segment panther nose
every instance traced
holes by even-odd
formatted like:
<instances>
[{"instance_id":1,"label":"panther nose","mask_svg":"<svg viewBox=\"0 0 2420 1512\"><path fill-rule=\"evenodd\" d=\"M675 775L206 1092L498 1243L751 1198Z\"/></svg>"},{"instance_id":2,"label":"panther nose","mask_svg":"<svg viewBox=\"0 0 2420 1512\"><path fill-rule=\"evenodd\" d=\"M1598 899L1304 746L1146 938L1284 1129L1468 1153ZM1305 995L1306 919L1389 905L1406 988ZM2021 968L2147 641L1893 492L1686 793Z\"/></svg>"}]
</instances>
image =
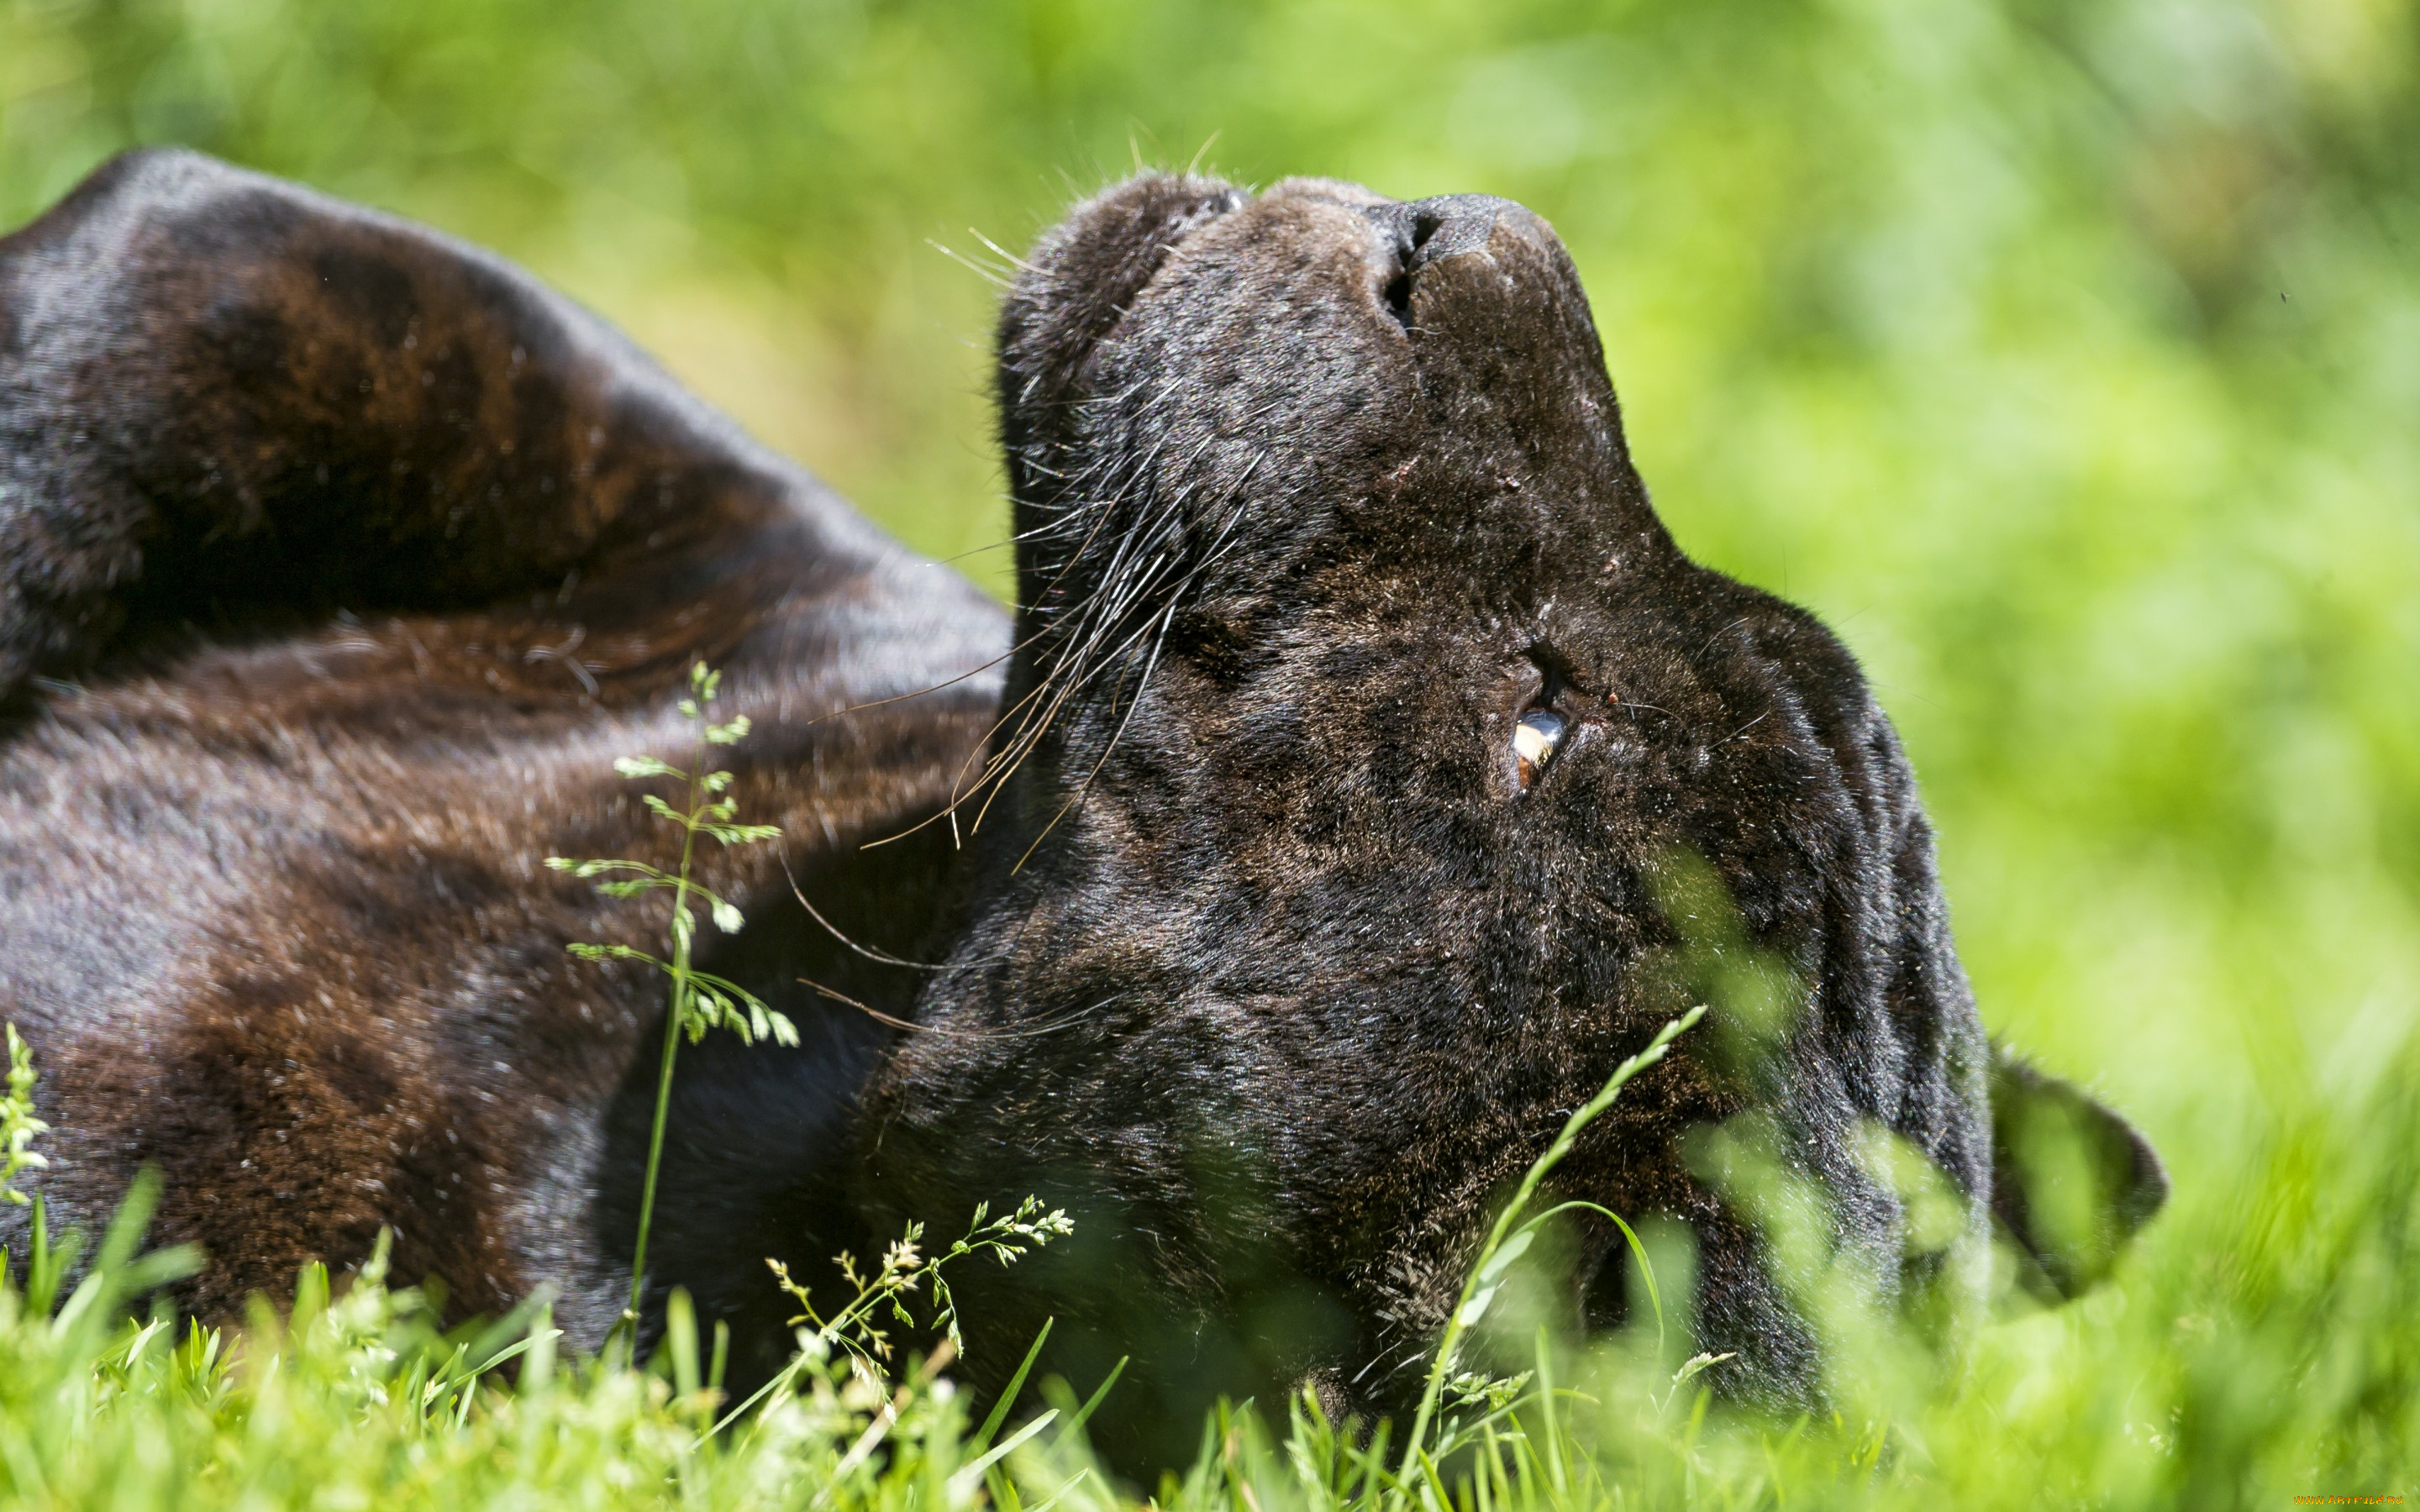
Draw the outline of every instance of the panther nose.
<instances>
[{"instance_id":1,"label":"panther nose","mask_svg":"<svg viewBox=\"0 0 2420 1512\"><path fill-rule=\"evenodd\" d=\"M1419 271L1452 257L1485 248L1500 222L1509 217L1535 220L1514 201L1483 194L1453 194L1404 203L1388 203L1366 207L1363 212L1378 230L1383 255L1392 252L1393 270L1385 276L1378 293L1391 313L1408 330L1412 328L1411 290Z\"/></svg>"},{"instance_id":2,"label":"panther nose","mask_svg":"<svg viewBox=\"0 0 2420 1512\"><path fill-rule=\"evenodd\" d=\"M1363 213L1394 241L1404 274L1416 274L1420 268L1484 246L1499 219L1509 212L1520 212L1522 208L1512 201L1491 195L1466 193L1439 196L1408 203L1389 203L1367 208Z\"/></svg>"}]
</instances>

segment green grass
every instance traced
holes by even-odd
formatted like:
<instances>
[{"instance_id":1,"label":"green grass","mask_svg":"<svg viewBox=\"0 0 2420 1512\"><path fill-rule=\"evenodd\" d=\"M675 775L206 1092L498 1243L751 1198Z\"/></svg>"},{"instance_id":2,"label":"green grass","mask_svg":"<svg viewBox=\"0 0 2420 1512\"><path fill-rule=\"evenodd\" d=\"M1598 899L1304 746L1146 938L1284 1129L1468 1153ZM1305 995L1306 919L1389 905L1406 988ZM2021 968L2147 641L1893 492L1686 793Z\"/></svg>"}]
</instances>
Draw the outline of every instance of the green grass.
<instances>
[{"instance_id":1,"label":"green grass","mask_svg":"<svg viewBox=\"0 0 2420 1512\"><path fill-rule=\"evenodd\" d=\"M2420 1053L2383 1064L2367 1097L2284 1111L2231 1181L2182 1196L2112 1284L2061 1310L2012 1303L1946 1354L1917 1345L1817 1270L1798 1283L1845 1304L1811 1308L1831 1336L1833 1412L1787 1420L1717 1406L1674 1308L1583 1350L1539 1340L1532 1372L1492 1392L1446 1390L1442 1417L1410 1455L1395 1424L1371 1438L1340 1432L1303 1403L1239 1404L1205 1423L1200 1459L1152 1487L1158 1505L1187 1509L1509 1512L1629 1507L2263 1507L2304 1495L2420 1495ZM560 1357L544 1313L441 1331L418 1290L387 1288L381 1259L334 1296L323 1270L305 1271L289 1316L258 1306L247 1327L220 1333L132 1315L143 1293L194 1263L181 1252L137 1256L149 1191L141 1187L72 1288L74 1242L23 1257L0 1295L0 1504L69 1507L691 1506L1110 1508L1134 1503L1087 1455L1080 1405L1061 1381L1044 1380L978 1425L947 1378L948 1345L877 1380L869 1357L814 1338L783 1390L750 1412L724 1416L711 1348L678 1306L666 1346L647 1369ZM1668 1235L1649 1230L1669 1296L1687 1266ZM1496 1274L1481 1254L1474 1290Z\"/></svg>"}]
</instances>

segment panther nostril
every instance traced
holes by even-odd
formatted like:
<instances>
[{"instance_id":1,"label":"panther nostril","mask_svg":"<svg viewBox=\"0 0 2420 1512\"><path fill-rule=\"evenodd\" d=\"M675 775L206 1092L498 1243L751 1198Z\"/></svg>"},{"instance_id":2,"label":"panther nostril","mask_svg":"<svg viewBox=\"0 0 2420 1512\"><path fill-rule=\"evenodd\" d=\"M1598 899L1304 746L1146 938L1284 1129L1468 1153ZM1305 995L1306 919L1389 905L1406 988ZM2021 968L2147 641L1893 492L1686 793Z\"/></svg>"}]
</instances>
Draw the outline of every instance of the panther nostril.
<instances>
[{"instance_id":1,"label":"panther nostril","mask_svg":"<svg viewBox=\"0 0 2420 1512\"><path fill-rule=\"evenodd\" d=\"M1460 194L1435 197L1404 206L1402 225L1413 249L1407 264L1416 272L1428 266L1484 247L1505 211L1517 208L1511 201L1482 194Z\"/></svg>"},{"instance_id":2,"label":"panther nostril","mask_svg":"<svg viewBox=\"0 0 2420 1512\"><path fill-rule=\"evenodd\" d=\"M1391 316L1408 332L1412 329L1413 319L1411 309L1411 275L1407 266L1399 262L1396 271L1381 286L1381 298Z\"/></svg>"},{"instance_id":3,"label":"panther nostril","mask_svg":"<svg viewBox=\"0 0 2420 1512\"><path fill-rule=\"evenodd\" d=\"M1364 208L1362 213L1382 232L1381 252L1392 252L1393 269L1379 285L1379 296L1389 313L1407 332L1413 329L1412 311L1413 282L1423 270L1438 262L1484 246L1498 219L1511 203L1489 196L1466 194L1443 196L1409 203L1390 203Z\"/></svg>"}]
</instances>

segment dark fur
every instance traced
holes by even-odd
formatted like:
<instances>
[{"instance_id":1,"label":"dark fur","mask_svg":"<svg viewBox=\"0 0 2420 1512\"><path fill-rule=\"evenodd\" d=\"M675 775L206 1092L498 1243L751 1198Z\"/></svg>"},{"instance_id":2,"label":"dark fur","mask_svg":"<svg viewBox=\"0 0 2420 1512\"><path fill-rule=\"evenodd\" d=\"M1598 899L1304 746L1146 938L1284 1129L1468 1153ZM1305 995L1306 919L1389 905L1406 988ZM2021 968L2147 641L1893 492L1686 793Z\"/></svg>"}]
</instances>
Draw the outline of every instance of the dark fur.
<instances>
[{"instance_id":1,"label":"dark fur","mask_svg":"<svg viewBox=\"0 0 2420 1512\"><path fill-rule=\"evenodd\" d=\"M1739 1350L1743 1391L1789 1397L1812 1381L1811 1343L1749 1228L1709 1186L1688 1132L1747 1111L1833 1198L1838 1238L1889 1290L1945 1261L1902 1254L1900 1201L1857 1154L1869 1128L1895 1130L1947 1173L1979 1238L1994 1184L1988 1049L1955 957L1909 767L1850 656L1811 617L1683 558L1632 469L1584 296L1553 233L1517 205L1469 196L1402 206L1343 184L1291 180L1257 197L1202 179L1143 177L1083 206L1038 246L1002 316L1000 394L1020 548L1016 628L955 576L901 551L799 471L752 446L599 324L504 265L424 231L182 154L117 162L0 249L0 678L15 711L0 762L0 1004L41 1057L55 1211L94 1224L142 1162L167 1172L163 1238L199 1240L213 1258L185 1303L219 1314L314 1255L349 1262L391 1225L404 1274L437 1273L475 1310L552 1285L574 1337L593 1344L620 1301L660 1013L656 981L566 961L566 940L643 938L649 915L537 869L544 855L628 855L662 844L609 759L675 751L677 683L698 657L726 669L744 814L781 823L806 890L858 944L940 963L920 973L849 949L791 905L770 847L713 861L753 920L721 961L801 1021L806 1047L686 1053L654 1275L741 1324L743 1372L768 1368L784 1342L761 1257L810 1261L919 1215L948 1230L978 1201L1040 1192L1078 1211L1077 1242L1013 1272L967 1277L973 1370L995 1379L1047 1314L1076 1373L1135 1350L1129 1424L1208 1395L1312 1382L1339 1408L1397 1405L1497 1197L1611 1068L1691 999L1669 877L1710 868L1745 946L1787 965L1806 1001L1758 1056L1717 1022L1637 1084L1557 1177L1556 1193L1695 1227L1704 1348ZM1575 1225L1573 1309L1602 1324L1623 1307L1609 1233ZM1539 702L1572 720L1561 754L1521 793L1510 730ZM923 1026L902 1038L817 997L802 978ZM2137 1139L2127 1223L2157 1207L2157 1165Z\"/></svg>"}]
</instances>

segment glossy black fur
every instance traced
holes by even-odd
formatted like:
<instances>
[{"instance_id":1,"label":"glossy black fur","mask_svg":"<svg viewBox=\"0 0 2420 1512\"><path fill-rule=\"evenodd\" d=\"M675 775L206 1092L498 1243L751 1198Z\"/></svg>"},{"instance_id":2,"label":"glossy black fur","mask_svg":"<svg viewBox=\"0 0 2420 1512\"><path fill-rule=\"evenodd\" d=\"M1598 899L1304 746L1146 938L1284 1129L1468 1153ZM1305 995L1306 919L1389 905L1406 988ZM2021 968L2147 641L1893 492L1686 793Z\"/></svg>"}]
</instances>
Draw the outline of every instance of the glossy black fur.
<instances>
[{"instance_id":1,"label":"glossy black fur","mask_svg":"<svg viewBox=\"0 0 2420 1512\"><path fill-rule=\"evenodd\" d=\"M799 469L754 446L592 316L501 262L424 230L183 153L124 157L0 248L0 686L9 706L0 773L0 1002L39 1057L54 1221L99 1225L141 1163L166 1174L158 1238L201 1243L213 1261L183 1301L221 1317L318 1255L345 1266L394 1228L399 1274L441 1276L460 1310L500 1311L544 1285L574 1337L593 1346L620 1307L662 996L645 974L573 963L566 941L657 942L661 917L542 869L547 855L671 856L615 756L689 757L676 701L697 658L726 670L721 715L749 714L757 733L730 755L743 810L785 828L789 845L708 856L707 870L757 921L728 952L803 1028L804 1046L753 1056L718 1086L726 1046L692 1057L666 1180L662 1274L769 1311L761 1255L730 1256L777 1231L802 1265L850 1238L817 1196L838 1182L853 1091L888 1030L820 1000L799 977L905 1014L914 992L814 927L790 896L783 859L841 925L894 952L917 949L937 918L951 853L938 833L884 855L855 849L930 814L988 723L1005 618L963 579L904 552ZM0 1242L23 1255L23 1209L5 1209ZM778 1327L748 1342L779 1354Z\"/></svg>"},{"instance_id":2,"label":"glossy black fur","mask_svg":"<svg viewBox=\"0 0 2420 1512\"><path fill-rule=\"evenodd\" d=\"M189 1303L217 1311L315 1253L353 1260L381 1224L472 1307L551 1285L586 1343L619 1303L660 1019L652 980L566 964L566 940L645 937L644 919L535 867L545 854L630 855L662 843L604 763L672 742L678 676L698 656L730 669L744 809L784 825L786 861L849 943L806 919L768 850L717 860L754 920L720 960L800 1018L809 1043L782 1054L715 1041L685 1058L653 1276L738 1325L741 1376L776 1365L786 1341L762 1257L797 1263L1034 1191L1071 1208L1078 1238L1016 1268L964 1276L971 1376L995 1383L1053 1316L1056 1367L1086 1380L1133 1352L1108 1432L1133 1464L1190 1450L1189 1411L1212 1396L1311 1387L1338 1412L1400 1410L1500 1195L1620 1060L1693 1001L1715 1014L1590 1131L1551 1193L1695 1231L1699 1347L1739 1354L1720 1383L1747 1397L1806 1399L1818 1377L1811 1335L1722 1178L1715 1126L1745 1132L1826 1196L1830 1239L1881 1290L1975 1291L1995 1182L1989 1049L1956 958L1910 767L1850 655L1807 614L1683 558L1633 471L1585 296L1553 232L1519 206L1474 195L1400 205L1349 185L1141 177L1082 206L1036 247L1002 314L999 397L1020 552L1015 631L960 580L897 549L804 474L752 446L589 317L499 263L427 233L183 155L124 159L0 250L0 681L16 712L0 764L0 1006L37 1043L60 1158L45 1187L68 1216L95 1221L140 1160L169 1167L168 1230L215 1257ZM1872 1152L1893 1134L1944 1172L1964 1221L1917 1245ZM1610 1225L1575 1220L1565 1234L1573 1325L1614 1322L1627 1296ZM2158 1163L2106 1112L2061 1088L2109 1149L2122 1236L2158 1206ZM1534 708L1566 720L1564 744L1525 792L1511 732ZM918 1023L903 1035L816 994L818 986ZM2053 1257L2033 1277L2055 1293L2100 1273ZM1735 989L1743 970L1775 989L1761 1017ZM2010 1098L2058 1084L2004 1071Z\"/></svg>"},{"instance_id":3,"label":"glossy black fur","mask_svg":"<svg viewBox=\"0 0 2420 1512\"><path fill-rule=\"evenodd\" d=\"M1629 458L1584 296L1552 232L1517 205L1471 196L1398 206L1346 185L1292 181L1250 201L1221 185L1156 178L1112 190L1044 240L1003 315L1001 397L1026 586L1007 729L1027 729L1062 686L1093 679L1050 719L975 842L974 915L922 1019L962 1032L1067 1021L1047 1037L920 1036L901 1044L877 1082L867 1164L878 1211L945 1211L1050 1173L1102 1241L1050 1268L1055 1284L973 1307L985 1353L1039 1324L1044 1308L1172 1379L1309 1380L1355 1408L1396 1402L1447 1313L1491 1207L1575 1105L1692 998L1665 967L1682 939L1657 897L1658 870L1709 864L1758 949L1788 963L1808 993L1786 1042L1752 1073L1722 1074L1709 1035L1640 1082L1557 1178L1554 1196L1688 1217L1699 1232L1700 1343L1747 1362L1738 1378L1787 1396L1810 1380L1809 1341L1744 1227L1688 1170L1684 1133L1755 1106L1775 1116L1789 1161L1836 1195L1842 1235L1891 1287L1900 1265L1900 1201L1857 1157L1869 1125L1904 1134L1950 1176L1979 1236L1992 1171L1984 1038L1953 950L1911 771L1848 653L1805 613L1685 560L1658 523ZM1572 733L1531 792L1517 790L1511 727L1541 703L1565 714ZM1583 1279L1619 1250L1609 1225L1581 1238Z\"/></svg>"}]
</instances>

